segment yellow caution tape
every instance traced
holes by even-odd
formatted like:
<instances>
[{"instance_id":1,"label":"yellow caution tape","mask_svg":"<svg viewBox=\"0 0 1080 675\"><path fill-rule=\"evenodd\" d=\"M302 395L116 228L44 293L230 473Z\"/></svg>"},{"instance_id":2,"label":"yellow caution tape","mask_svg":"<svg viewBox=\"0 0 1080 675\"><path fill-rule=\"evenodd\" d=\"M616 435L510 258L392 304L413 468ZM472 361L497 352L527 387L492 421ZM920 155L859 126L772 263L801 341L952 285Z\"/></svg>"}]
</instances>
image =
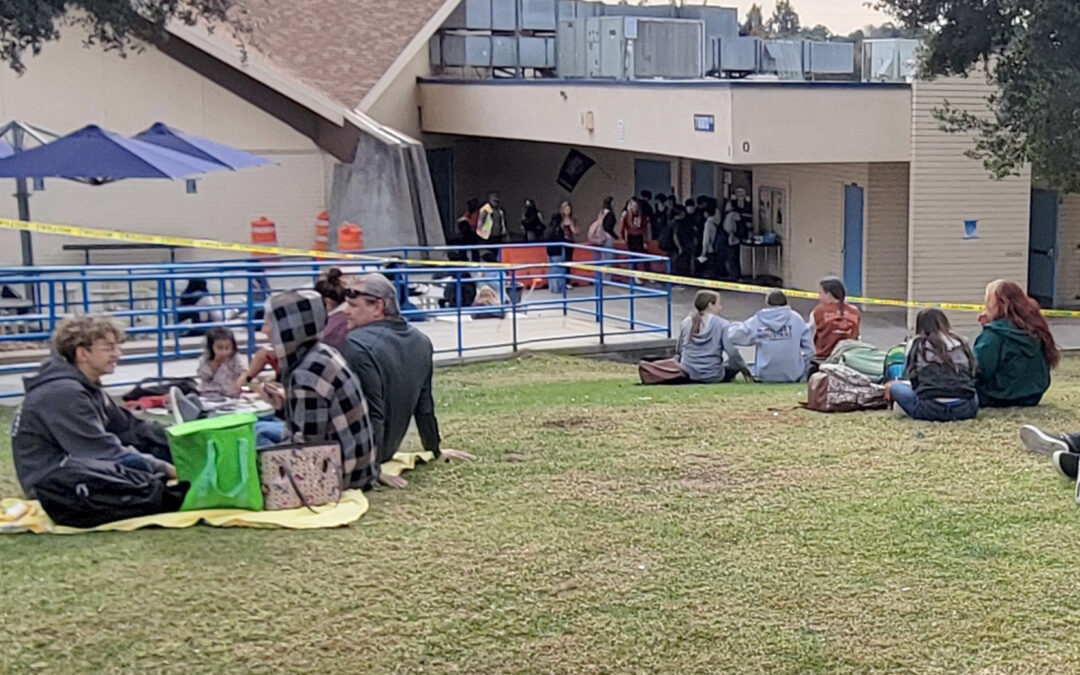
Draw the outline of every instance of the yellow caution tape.
<instances>
[{"instance_id":1,"label":"yellow caution tape","mask_svg":"<svg viewBox=\"0 0 1080 675\"><path fill-rule=\"evenodd\" d=\"M486 263L424 259L403 259L376 255L323 251L218 241L207 239L159 235L0 218L0 229L14 230L134 243L156 244L198 249L280 256L298 256L322 259L355 260L374 262L395 262L417 266L482 267L520 268L539 267L539 263L525 263L517 265L505 263ZM773 287L679 276L642 270L634 270L606 265L594 265L584 262L568 261L558 266L663 283L669 283L717 290L765 294L777 289ZM849 296L848 301L857 304L887 306L902 308L934 308L956 311L982 312L984 308L981 304L904 300ZM1080 311L1070 310L1046 309L1041 311L1046 317L1080 318ZM817 299L818 293L797 289L780 289L790 298Z\"/></svg>"}]
</instances>

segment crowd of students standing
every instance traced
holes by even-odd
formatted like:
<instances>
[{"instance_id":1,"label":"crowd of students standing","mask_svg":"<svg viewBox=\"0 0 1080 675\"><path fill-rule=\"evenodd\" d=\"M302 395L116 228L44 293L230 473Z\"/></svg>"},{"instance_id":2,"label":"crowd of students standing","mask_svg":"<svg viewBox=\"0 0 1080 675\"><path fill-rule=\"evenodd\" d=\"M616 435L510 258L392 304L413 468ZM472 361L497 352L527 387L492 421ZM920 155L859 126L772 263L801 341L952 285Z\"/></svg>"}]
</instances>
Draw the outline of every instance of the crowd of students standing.
<instances>
[{"instance_id":1,"label":"crowd of students standing","mask_svg":"<svg viewBox=\"0 0 1080 675\"><path fill-rule=\"evenodd\" d=\"M494 247L507 243L547 243L550 262L564 262L565 249L561 244L582 241L603 248L613 248L616 242L623 242L629 251L644 253L648 241L654 241L671 258L674 274L713 279L736 280L741 279L740 244L748 236L749 220L731 201L719 201L705 195L679 203L674 195L656 194L644 189L639 195L630 198L617 210L612 195L605 198L598 213L588 226L581 227L571 203L565 200L547 219L534 199L524 199L521 218L517 220L507 217L498 193L492 193L484 204L477 199L469 199L465 209L447 235L448 244L475 247L456 254L458 258L481 261L484 246Z\"/></svg>"}]
</instances>

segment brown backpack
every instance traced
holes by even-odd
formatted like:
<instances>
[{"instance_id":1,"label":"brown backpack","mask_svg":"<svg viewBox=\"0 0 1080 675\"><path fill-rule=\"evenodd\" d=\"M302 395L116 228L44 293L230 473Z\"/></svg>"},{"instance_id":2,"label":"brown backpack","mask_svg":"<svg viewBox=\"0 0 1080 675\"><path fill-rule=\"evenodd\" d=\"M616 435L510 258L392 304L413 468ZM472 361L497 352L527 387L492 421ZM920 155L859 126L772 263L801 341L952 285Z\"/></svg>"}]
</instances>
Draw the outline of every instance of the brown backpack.
<instances>
[{"instance_id":1,"label":"brown backpack","mask_svg":"<svg viewBox=\"0 0 1080 675\"><path fill-rule=\"evenodd\" d=\"M858 410L881 409L887 407L884 387L871 381L869 377L847 366L836 364L823 364L819 371L810 377L808 384L808 402L804 405L809 409L822 412L849 412Z\"/></svg>"}]
</instances>

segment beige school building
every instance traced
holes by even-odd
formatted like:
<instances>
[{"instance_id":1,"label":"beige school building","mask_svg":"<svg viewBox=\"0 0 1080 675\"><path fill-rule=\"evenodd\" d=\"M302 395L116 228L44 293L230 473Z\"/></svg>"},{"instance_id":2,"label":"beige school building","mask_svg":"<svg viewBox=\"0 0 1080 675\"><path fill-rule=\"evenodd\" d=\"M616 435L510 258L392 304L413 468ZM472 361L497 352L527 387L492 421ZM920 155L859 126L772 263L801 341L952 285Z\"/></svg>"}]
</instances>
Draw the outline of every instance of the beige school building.
<instances>
[{"instance_id":1,"label":"beige school building","mask_svg":"<svg viewBox=\"0 0 1080 675\"><path fill-rule=\"evenodd\" d=\"M1034 189L1029 173L997 181L966 155L971 138L941 133L931 111L944 102L979 112L989 91L981 77L923 82L824 82L705 78L620 80L589 78L498 76L496 70L446 73L432 65L434 45L459 10L459 0L252 2L255 29L245 57L227 32L174 26L168 40L125 57L84 46L76 28L27 61L26 75L0 70L0 120L19 119L62 135L90 123L131 135L156 121L267 157L277 166L201 176L195 194L187 194L183 181L123 181L96 188L52 178L30 198L33 220L247 242L250 221L264 215L275 222L281 246L311 247L316 213L328 208L333 226L349 220L363 227L366 247L439 243L469 198L500 192L508 217L518 219L524 199L535 199L545 216L567 199L587 225L609 194L620 204L643 189L677 194L680 200L701 195L748 199L756 233L775 232L782 245L748 253L743 263L782 280L786 287L812 289L823 275L842 276L854 292L876 297L979 302L986 282L1002 276L1020 281L1047 306L1080 306L1080 200ZM78 264L83 254L61 248L71 238L35 237L36 263ZM558 182L560 168L572 149L594 161L570 192ZM0 255L6 265L19 264L18 235L0 231ZM0 217L16 216L15 199L0 199Z\"/></svg>"}]
</instances>

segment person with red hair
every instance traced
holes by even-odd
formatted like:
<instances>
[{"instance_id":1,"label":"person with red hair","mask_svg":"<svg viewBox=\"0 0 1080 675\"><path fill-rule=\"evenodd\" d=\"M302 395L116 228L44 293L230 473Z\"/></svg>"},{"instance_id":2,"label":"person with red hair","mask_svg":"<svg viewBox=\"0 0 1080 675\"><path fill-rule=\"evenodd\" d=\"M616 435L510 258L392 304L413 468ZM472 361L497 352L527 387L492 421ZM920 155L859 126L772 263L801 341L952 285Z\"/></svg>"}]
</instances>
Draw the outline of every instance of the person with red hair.
<instances>
[{"instance_id":1,"label":"person with red hair","mask_svg":"<svg viewBox=\"0 0 1080 675\"><path fill-rule=\"evenodd\" d=\"M1058 365L1062 356L1039 306L1019 285L1012 281L998 280L987 285L984 311L978 318L984 329L975 342L974 351L978 366L976 385L981 407L1035 406L1039 404L1043 395L1050 385L1050 370Z\"/></svg>"}]
</instances>

